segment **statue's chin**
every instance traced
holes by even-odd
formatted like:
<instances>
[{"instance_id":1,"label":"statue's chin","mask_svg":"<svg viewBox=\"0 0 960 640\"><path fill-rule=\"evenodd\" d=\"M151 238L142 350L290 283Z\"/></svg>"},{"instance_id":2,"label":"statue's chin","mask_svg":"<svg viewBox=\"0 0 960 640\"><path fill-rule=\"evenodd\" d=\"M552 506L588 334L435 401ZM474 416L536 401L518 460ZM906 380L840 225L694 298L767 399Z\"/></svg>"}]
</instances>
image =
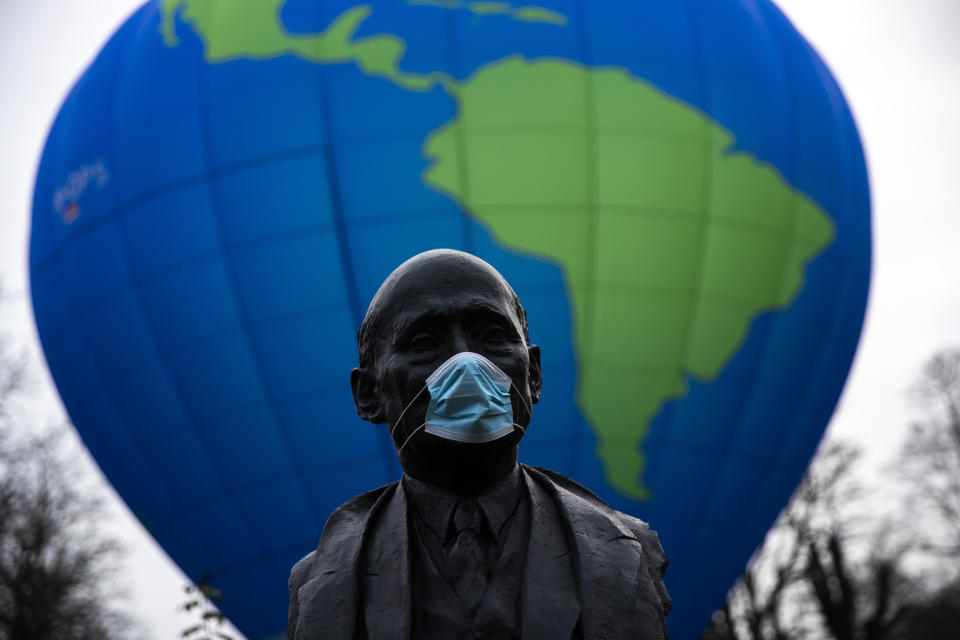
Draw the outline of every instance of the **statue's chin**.
<instances>
[{"instance_id":1,"label":"statue's chin","mask_svg":"<svg viewBox=\"0 0 960 640\"><path fill-rule=\"evenodd\" d=\"M401 463L406 473L418 479L458 493L479 493L513 469L517 461L518 444L523 432L518 428L511 434L486 443L465 443L453 441L427 433L416 436L419 440L415 443L411 442L401 457Z\"/></svg>"}]
</instances>

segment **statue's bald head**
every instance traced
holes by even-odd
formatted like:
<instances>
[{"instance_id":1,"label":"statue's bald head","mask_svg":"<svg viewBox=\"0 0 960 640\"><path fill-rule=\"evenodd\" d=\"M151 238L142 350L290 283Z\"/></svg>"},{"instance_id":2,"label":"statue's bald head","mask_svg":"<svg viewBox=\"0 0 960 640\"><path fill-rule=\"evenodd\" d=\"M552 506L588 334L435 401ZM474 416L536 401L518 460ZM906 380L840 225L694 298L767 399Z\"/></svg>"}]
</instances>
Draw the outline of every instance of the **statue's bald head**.
<instances>
[{"instance_id":1,"label":"statue's bald head","mask_svg":"<svg viewBox=\"0 0 960 640\"><path fill-rule=\"evenodd\" d=\"M448 249L435 249L415 255L397 267L384 281L372 299L358 334L359 363L361 367L373 367L381 342L390 337L396 315L404 309L406 301L419 298L424 294L434 294L441 298L447 293L469 291L498 292L506 300L520 327L525 340L529 345L529 334L525 311L513 289L498 271L488 263L477 257L465 252Z\"/></svg>"}]
</instances>

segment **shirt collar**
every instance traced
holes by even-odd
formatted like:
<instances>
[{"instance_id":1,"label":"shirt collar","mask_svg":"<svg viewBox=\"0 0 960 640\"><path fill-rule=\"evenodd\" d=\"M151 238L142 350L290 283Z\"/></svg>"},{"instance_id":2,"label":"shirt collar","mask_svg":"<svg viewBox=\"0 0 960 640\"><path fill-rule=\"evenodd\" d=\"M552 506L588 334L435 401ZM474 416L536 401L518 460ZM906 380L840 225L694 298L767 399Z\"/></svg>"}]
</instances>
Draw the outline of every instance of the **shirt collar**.
<instances>
[{"instance_id":1,"label":"shirt collar","mask_svg":"<svg viewBox=\"0 0 960 640\"><path fill-rule=\"evenodd\" d=\"M445 540L452 529L452 521L454 510L461 499L478 501L487 527L494 540L497 540L504 525L514 513L520 498L521 490L521 481L519 467L515 466L513 470L484 493L474 498L462 498L447 490L416 479L406 474L402 478L405 492L409 498L417 514L441 540Z\"/></svg>"}]
</instances>

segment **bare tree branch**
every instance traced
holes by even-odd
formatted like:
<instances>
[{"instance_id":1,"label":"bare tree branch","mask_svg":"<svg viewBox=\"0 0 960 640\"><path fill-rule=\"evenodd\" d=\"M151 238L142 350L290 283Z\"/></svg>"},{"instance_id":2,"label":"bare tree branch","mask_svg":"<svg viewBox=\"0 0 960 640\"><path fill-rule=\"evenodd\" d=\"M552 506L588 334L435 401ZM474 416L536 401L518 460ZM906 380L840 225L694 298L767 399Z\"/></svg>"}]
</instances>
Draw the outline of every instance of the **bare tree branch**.
<instances>
[{"instance_id":1,"label":"bare tree branch","mask_svg":"<svg viewBox=\"0 0 960 640\"><path fill-rule=\"evenodd\" d=\"M110 603L108 588L119 558L120 547L117 541L103 534L98 527L104 509L100 499L76 481L78 474L64 445L64 431L27 429L28 419L23 416L19 404L27 390L28 370L26 358L11 348L9 338L0 332L0 640L94 640L129 637L133 630L129 620Z\"/></svg>"},{"instance_id":2,"label":"bare tree branch","mask_svg":"<svg viewBox=\"0 0 960 640\"><path fill-rule=\"evenodd\" d=\"M925 418L914 423L901 453L899 473L912 487L912 495L926 516L917 531L922 537L925 551L945 557L960 558L960 349L948 349L937 354L930 359L914 386L914 397L921 405Z\"/></svg>"},{"instance_id":3,"label":"bare tree branch","mask_svg":"<svg viewBox=\"0 0 960 640\"><path fill-rule=\"evenodd\" d=\"M716 617L707 638L729 638L715 631L721 622L729 629L744 630L752 640L799 640L805 638L832 638L836 640L885 640L903 613L903 592L899 586L906 580L900 567L901 553L892 553L864 563L850 553L851 541L860 539L859 529L863 527L858 508L864 493L854 471L861 454L855 446L841 442L827 442L822 447L789 504L726 602L723 615Z\"/></svg>"}]
</instances>

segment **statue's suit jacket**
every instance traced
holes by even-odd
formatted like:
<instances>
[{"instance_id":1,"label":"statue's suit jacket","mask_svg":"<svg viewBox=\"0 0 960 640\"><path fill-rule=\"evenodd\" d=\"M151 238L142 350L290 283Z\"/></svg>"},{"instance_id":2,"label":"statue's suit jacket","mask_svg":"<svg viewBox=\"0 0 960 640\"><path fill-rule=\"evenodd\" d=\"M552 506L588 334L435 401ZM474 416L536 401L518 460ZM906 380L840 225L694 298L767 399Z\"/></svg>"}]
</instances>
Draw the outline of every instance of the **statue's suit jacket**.
<instances>
[{"instance_id":1,"label":"statue's suit jacket","mask_svg":"<svg viewBox=\"0 0 960 640\"><path fill-rule=\"evenodd\" d=\"M523 580L522 637L532 639L569 639L579 619L584 640L660 640L668 637L664 616L672 605L662 581L667 562L656 534L642 521L612 509L588 490L561 475L539 468L520 465L530 505L530 537ZM290 575L289 640L354 639L360 625L365 623L365 636L371 640L406 639L411 637L411 596L408 547L407 500L401 483L397 482L356 497L339 507L329 518L316 549L296 564ZM569 575L573 575L576 585L570 585Z\"/></svg>"}]
</instances>

